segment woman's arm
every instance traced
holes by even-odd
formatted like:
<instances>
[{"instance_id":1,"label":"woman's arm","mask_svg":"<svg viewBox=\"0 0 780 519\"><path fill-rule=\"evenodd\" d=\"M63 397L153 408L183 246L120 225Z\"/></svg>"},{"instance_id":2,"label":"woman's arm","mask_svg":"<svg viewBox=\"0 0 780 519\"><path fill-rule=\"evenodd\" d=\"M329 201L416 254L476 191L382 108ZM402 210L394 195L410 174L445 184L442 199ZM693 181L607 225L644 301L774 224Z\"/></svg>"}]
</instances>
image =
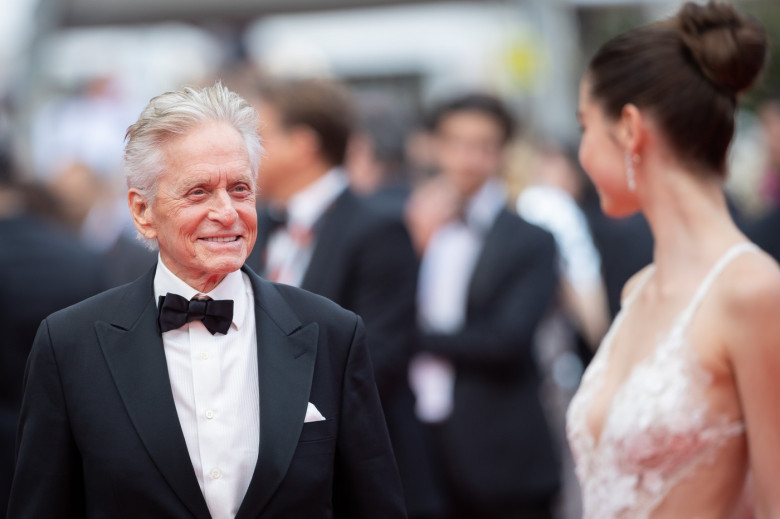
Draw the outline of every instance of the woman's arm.
<instances>
[{"instance_id":1,"label":"woman's arm","mask_svg":"<svg viewBox=\"0 0 780 519\"><path fill-rule=\"evenodd\" d=\"M780 517L780 412L776 402L780 394L780 269L774 261L763 255L752 255L732 280L729 289L729 325L726 340L727 349L735 374L738 394L746 426L750 468L752 477L755 514L757 519L770 519Z\"/></svg>"}]
</instances>

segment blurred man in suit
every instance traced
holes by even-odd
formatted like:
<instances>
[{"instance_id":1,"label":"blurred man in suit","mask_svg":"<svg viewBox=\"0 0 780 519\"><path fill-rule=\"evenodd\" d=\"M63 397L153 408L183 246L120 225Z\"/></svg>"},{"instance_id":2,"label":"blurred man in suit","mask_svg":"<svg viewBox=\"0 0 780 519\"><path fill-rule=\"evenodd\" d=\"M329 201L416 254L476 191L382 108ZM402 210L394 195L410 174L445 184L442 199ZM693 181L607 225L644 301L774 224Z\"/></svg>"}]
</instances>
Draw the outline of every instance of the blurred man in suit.
<instances>
[{"instance_id":1,"label":"blurred man in suit","mask_svg":"<svg viewBox=\"0 0 780 519\"><path fill-rule=\"evenodd\" d=\"M271 279L315 292L358 314L365 320L368 346L411 517L422 517L436 511L436 496L426 464L427 450L422 442L422 429L413 416L413 398L407 382L407 369L415 334L415 294L417 263L408 234L399 215L394 218L386 211L375 210L350 190L346 173L342 167L353 124L353 108L345 88L331 81L315 79L267 81L257 90L257 106L261 120L260 130L266 150L258 186L262 201L259 242L248 261L249 265Z\"/></svg>"},{"instance_id":2,"label":"blurred man in suit","mask_svg":"<svg viewBox=\"0 0 780 519\"><path fill-rule=\"evenodd\" d=\"M46 222L31 209L30 199L34 188L21 185L6 141L0 138L0 241L3 245L0 249L0 328L2 335L0 350L0 516L6 511L13 473L15 439L22 397L24 367L38 326L47 315L97 293L102 288L98 257L81 246L76 238Z\"/></svg>"},{"instance_id":3,"label":"blurred man in suit","mask_svg":"<svg viewBox=\"0 0 780 519\"><path fill-rule=\"evenodd\" d=\"M28 363L17 447L17 460L8 513L12 518L325 518L404 517L402 492L364 341L362 320L329 301L296 288L268 283L243 265L256 240L256 174L260 157L256 111L242 99L219 84L200 90L187 89L155 97L128 131L125 155L129 206L139 235L159 249L158 263L143 277L49 316L40 326Z\"/></svg>"},{"instance_id":4,"label":"blurred man in suit","mask_svg":"<svg viewBox=\"0 0 780 519\"><path fill-rule=\"evenodd\" d=\"M450 508L449 518L549 519L559 484L557 453L537 391L539 379L533 351L534 335L556 292L556 255L553 236L504 209L507 197L497 176L502 166L503 152L513 133L513 119L498 98L479 94L457 98L440 105L432 114L430 123L440 175L414 193L407 210L409 225L422 258L418 296L419 318L422 327L421 352L412 363L412 383L417 395L417 414L431 426Z\"/></svg>"}]
</instances>

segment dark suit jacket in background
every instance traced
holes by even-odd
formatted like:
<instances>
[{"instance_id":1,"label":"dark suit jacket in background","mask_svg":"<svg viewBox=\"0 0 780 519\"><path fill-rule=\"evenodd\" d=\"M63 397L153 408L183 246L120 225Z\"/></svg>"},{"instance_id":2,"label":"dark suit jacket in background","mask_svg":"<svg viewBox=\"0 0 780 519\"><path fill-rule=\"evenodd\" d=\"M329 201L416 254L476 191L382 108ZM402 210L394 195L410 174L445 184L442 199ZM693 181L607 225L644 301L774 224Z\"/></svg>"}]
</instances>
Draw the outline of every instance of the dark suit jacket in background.
<instances>
[{"instance_id":1,"label":"dark suit jacket in background","mask_svg":"<svg viewBox=\"0 0 780 519\"><path fill-rule=\"evenodd\" d=\"M323 296L360 315L366 324L368 343L378 387L382 398L398 389L405 382L406 370L414 339L415 308L417 263L409 237L402 222L373 210L349 190L345 190L315 225L316 244L309 264L300 287ZM265 258L271 225L266 212L261 209L257 243L246 263L257 272L265 271Z\"/></svg>"},{"instance_id":2,"label":"dark suit jacket in background","mask_svg":"<svg viewBox=\"0 0 780 519\"><path fill-rule=\"evenodd\" d=\"M150 250L134 237L121 233L109 248L102 252L101 257L104 274L104 290L131 282L144 274L156 262L158 254Z\"/></svg>"},{"instance_id":3,"label":"dark suit jacket in background","mask_svg":"<svg viewBox=\"0 0 780 519\"><path fill-rule=\"evenodd\" d=\"M77 240L62 230L51 226L30 215L22 215L0 220L0 317L0 517L5 513L13 472L15 439L22 397L23 375L28 355L40 323L49 314L98 293L102 287L99 258L79 245Z\"/></svg>"},{"instance_id":4,"label":"dark suit jacket in background","mask_svg":"<svg viewBox=\"0 0 780 519\"><path fill-rule=\"evenodd\" d=\"M194 473L173 399L153 297L154 268L136 282L108 291L49 317L40 327L28 364L17 452L17 464L9 511L10 518L209 518L208 510ZM254 291L258 349L260 412L260 444L256 470L236 518L404 518L400 485L364 342L362 322L356 316L319 297L294 288L265 282L245 267ZM303 424L308 402L312 402L328 420Z\"/></svg>"},{"instance_id":5,"label":"dark suit jacket in background","mask_svg":"<svg viewBox=\"0 0 780 519\"><path fill-rule=\"evenodd\" d=\"M414 414L414 400L407 381L408 364L416 338L416 285L418 264L406 229L399 217L393 218L390 212L376 210L347 188L335 201L314 227L316 240L312 256L300 287L323 296L360 315L366 324L367 343L399 468L411 516L421 513L430 513L439 507L439 498L434 486L422 429ZM246 263L258 272L265 271L264 259L272 223L266 211L261 210L257 244Z\"/></svg>"},{"instance_id":6,"label":"dark suit jacket in background","mask_svg":"<svg viewBox=\"0 0 780 519\"><path fill-rule=\"evenodd\" d=\"M453 334L426 334L421 339L421 349L447 358L454 363L456 374L452 415L437 427L437 436L452 495L473 509L496 509L504 503L535 503L555 496L560 482L558 455L538 394L539 377L533 351L535 330L548 310L556 292L556 251L553 237L548 233L503 209L486 237L469 286L465 327Z\"/></svg>"},{"instance_id":7,"label":"dark suit jacket in background","mask_svg":"<svg viewBox=\"0 0 780 519\"><path fill-rule=\"evenodd\" d=\"M754 222L744 225L747 235L758 245L778 262L780 263L780 206L772 209L758 220Z\"/></svg>"}]
</instances>

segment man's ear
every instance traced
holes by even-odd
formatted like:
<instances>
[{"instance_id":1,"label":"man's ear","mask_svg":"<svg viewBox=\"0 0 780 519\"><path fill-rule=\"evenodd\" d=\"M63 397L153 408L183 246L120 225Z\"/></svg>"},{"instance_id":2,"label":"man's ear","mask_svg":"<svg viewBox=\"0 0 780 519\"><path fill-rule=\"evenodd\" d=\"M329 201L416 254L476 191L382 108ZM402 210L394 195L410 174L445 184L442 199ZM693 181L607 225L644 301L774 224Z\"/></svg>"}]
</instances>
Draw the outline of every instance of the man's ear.
<instances>
[{"instance_id":1,"label":"man's ear","mask_svg":"<svg viewBox=\"0 0 780 519\"><path fill-rule=\"evenodd\" d=\"M632 156L636 155L640 155L646 139L646 132L644 116L640 110L633 104L626 104L622 110L619 125L619 140L624 149L628 151Z\"/></svg>"},{"instance_id":2,"label":"man's ear","mask_svg":"<svg viewBox=\"0 0 780 519\"><path fill-rule=\"evenodd\" d=\"M128 205L136 228L141 235L148 239L153 239L157 237L157 233L155 228L150 204L144 196L135 189L130 189L128 193Z\"/></svg>"}]
</instances>

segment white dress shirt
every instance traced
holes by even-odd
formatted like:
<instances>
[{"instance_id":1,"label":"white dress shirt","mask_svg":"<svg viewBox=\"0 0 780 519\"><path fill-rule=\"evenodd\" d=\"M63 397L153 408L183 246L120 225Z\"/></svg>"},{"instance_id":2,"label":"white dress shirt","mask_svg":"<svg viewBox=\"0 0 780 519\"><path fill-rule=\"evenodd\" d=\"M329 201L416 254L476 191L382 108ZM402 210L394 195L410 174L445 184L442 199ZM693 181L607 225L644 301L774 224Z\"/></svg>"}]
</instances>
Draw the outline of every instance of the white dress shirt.
<instances>
[{"instance_id":1,"label":"white dress shirt","mask_svg":"<svg viewBox=\"0 0 780 519\"><path fill-rule=\"evenodd\" d=\"M453 221L438 229L432 237L421 261L417 296L418 310L418 320L423 331L431 333L453 334L459 331L465 324L469 286L478 257L482 249L485 235L493 225L496 217L505 205L506 195L502 186L497 180L489 180L468 201L465 208L465 221ZM413 358L410 367L410 383L417 399L416 410L418 417L424 422L438 422L447 418L451 411L455 372L451 362L443 357L422 352Z\"/></svg>"},{"instance_id":2,"label":"white dress shirt","mask_svg":"<svg viewBox=\"0 0 780 519\"><path fill-rule=\"evenodd\" d=\"M256 465L259 448L259 395L256 333L253 292L248 276L240 271L232 272L208 294L202 294L177 277L158 259L154 283L155 300L169 292L177 294L189 300L198 295L205 295L215 299L234 299L233 321L226 335L210 333L200 321L193 321L180 328L163 333L162 338L175 405L194 471L213 519L234 519L247 490Z\"/></svg>"},{"instance_id":3,"label":"white dress shirt","mask_svg":"<svg viewBox=\"0 0 780 519\"><path fill-rule=\"evenodd\" d=\"M266 277L274 281L300 287L309 265L315 245L314 225L348 186L347 174L340 168L334 168L291 198L287 205L287 224L272 233L268 241L266 269Z\"/></svg>"}]
</instances>

